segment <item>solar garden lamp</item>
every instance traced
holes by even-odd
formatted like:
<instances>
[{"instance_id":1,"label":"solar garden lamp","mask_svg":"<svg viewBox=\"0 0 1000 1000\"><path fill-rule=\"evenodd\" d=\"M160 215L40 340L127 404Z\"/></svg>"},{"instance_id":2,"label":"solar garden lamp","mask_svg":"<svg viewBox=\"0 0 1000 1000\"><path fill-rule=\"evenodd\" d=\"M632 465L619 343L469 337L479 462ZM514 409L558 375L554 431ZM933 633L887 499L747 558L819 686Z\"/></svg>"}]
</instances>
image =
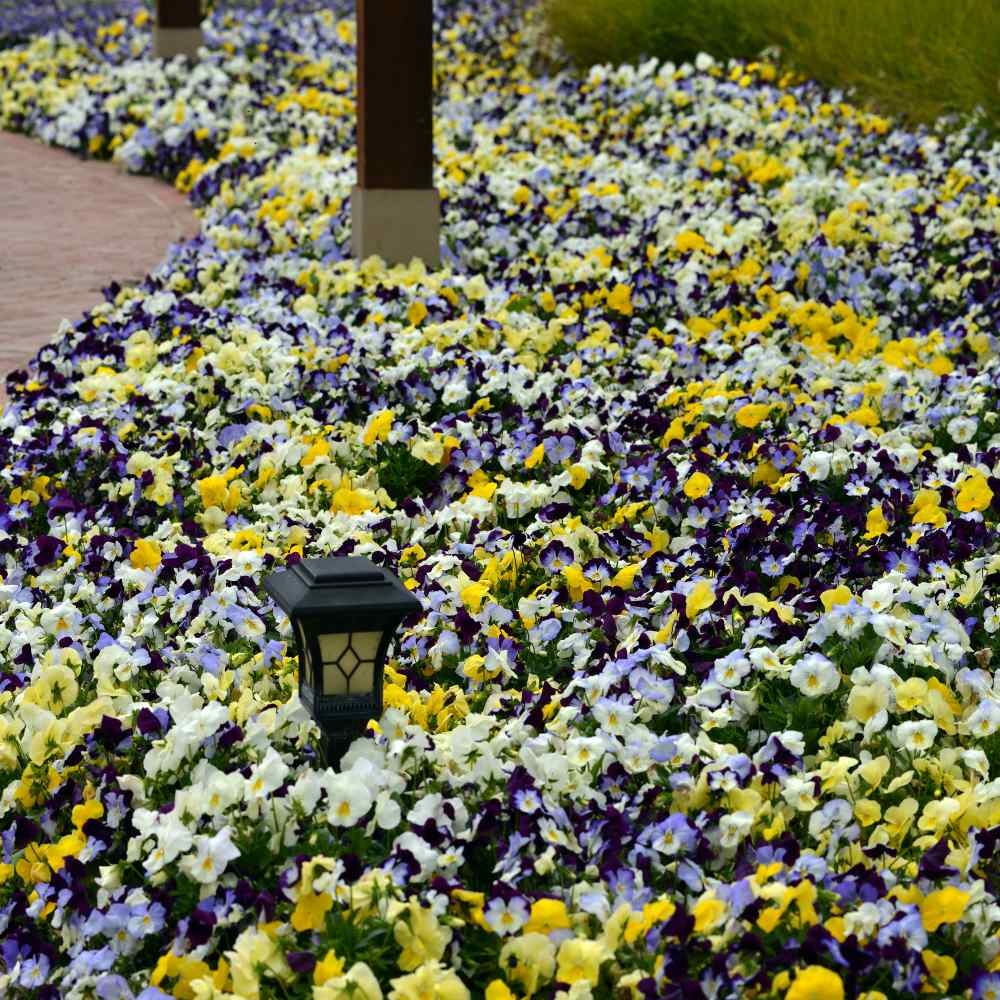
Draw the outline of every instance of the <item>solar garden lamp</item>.
<instances>
[{"instance_id":1,"label":"solar garden lamp","mask_svg":"<svg viewBox=\"0 0 1000 1000\"><path fill-rule=\"evenodd\" d=\"M290 569L270 575L264 581L264 589L289 616L299 651L299 697L323 732L322 755L327 764L335 767L353 740L365 734L368 722L381 716L383 704L383 674L387 651L397 629L405 618L423 609L421 604L393 574L363 557L304 559Z\"/></svg>"}]
</instances>

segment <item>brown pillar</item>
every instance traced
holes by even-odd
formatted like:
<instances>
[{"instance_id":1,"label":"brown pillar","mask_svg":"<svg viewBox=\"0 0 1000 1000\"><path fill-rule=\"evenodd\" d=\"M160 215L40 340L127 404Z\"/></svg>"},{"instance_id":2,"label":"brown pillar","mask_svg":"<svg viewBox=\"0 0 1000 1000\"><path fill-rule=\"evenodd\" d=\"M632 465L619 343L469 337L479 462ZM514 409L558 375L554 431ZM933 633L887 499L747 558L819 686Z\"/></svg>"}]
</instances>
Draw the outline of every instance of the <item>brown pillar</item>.
<instances>
[{"instance_id":1,"label":"brown pillar","mask_svg":"<svg viewBox=\"0 0 1000 1000\"><path fill-rule=\"evenodd\" d=\"M432 267L440 264L440 200L433 186L433 0L357 0L357 95L358 184L352 195L353 250L360 259L377 253L390 264L407 263L416 256Z\"/></svg>"},{"instance_id":2,"label":"brown pillar","mask_svg":"<svg viewBox=\"0 0 1000 1000\"><path fill-rule=\"evenodd\" d=\"M202 0L156 0L156 14L153 29L153 52L155 57L170 58L179 54L196 57L198 48L203 43L201 28L202 14L201 10Z\"/></svg>"}]
</instances>

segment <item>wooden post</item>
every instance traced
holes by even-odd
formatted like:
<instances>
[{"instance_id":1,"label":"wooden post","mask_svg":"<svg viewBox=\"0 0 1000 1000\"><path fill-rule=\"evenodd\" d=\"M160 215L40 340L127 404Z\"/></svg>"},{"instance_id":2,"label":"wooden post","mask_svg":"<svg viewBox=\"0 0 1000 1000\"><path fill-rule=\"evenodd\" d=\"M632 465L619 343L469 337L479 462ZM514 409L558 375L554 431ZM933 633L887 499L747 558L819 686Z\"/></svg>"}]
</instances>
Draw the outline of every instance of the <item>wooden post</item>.
<instances>
[{"instance_id":1,"label":"wooden post","mask_svg":"<svg viewBox=\"0 0 1000 1000\"><path fill-rule=\"evenodd\" d=\"M156 0L156 13L153 29L153 53L155 57L170 58L180 54L196 59L198 48L203 42L201 27L202 13L202 0Z\"/></svg>"},{"instance_id":2,"label":"wooden post","mask_svg":"<svg viewBox=\"0 0 1000 1000\"><path fill-rule=\"evenodd\" d=\"M377 253L389 264L406 263L417 256L432 268L440 265L440 198L433 184L433 0L356 0L357 24L357 114L358 182L352 194L352 249L360 260Z\"/></svg>"}]
</instances>

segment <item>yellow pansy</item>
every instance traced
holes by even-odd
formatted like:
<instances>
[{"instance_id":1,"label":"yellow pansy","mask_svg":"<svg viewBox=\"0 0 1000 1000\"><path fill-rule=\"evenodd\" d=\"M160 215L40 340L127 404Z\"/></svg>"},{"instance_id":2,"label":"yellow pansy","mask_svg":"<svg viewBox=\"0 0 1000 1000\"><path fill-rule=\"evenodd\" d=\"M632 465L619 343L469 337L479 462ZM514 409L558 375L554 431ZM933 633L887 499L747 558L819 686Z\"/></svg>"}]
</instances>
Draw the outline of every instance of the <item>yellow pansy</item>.
<instances>
[{"instance_id":1,"label":"yellow pansy","mask_svg":"<svg viewBox=\"0 0 1000 1000\"><path fill-rule=\"evenodd\" d=\"M842 584L837 587L822 592L820 596L821 601L825 610L830 611L833 606L849 603L853 596L850 590Z\"/></svg>"},{"instance_id":2,"label":"yellow pansy","mask_svg":"<svg viewBox=\"0 0 1000 1000\"><path fill-rule=\"evenodd\" d=\"M931 893L920 903L920 912L924 928L929 932L934 932L943 924L957 922L963 914L972 895L951 885Z\"/></svg>"},{"instance_id":3,"label":"yellow pansy","mask_svg":"<svg viewBox=\"0 0 1000 1000\"><path fill-rule=\"evenodd\" d=\"M866 531L863 537L866 539L873 539L885 534L889 531L889 526L884 515L881 502L872 507L868 513L866 521Z\"/></svg>"},{"instance_id":4,"label":"yellow pansy","mask_svg":"<svg viewBox=\"0 0 1000 1000\"><path fill-rule=\"evenodd\" d=\"M419 562L426 557L426 552L420 544L413 544L403 549L400 553L399 561L402 566L411 562Z\"/></svg>"},{"instance_id":5,"label":"yellow pansy","mask_svg":"<svg viewBox=\"0 0 1000 1000\"><path fill-rule=\"evenodd\" d=\"M843 983L840 976L836 973L821 966L811 965L799 971L785 996L785 1000L843 1000L845 993Z\"/></svg>"},{"instance_id":6,"label":"yellow pansy","mask_svg":"<svg viewBox=\"0 0 1000 1000\"><path fill-rule=\"evenodd\" d=\"M410 305L407 311L407 319L412 326L419 326L422 321L427 317L428 313L426 305L421 301L417 300Z\"/></svg>"},{"instance_id":7,"label":"yellow pansy","mask_svg":"<svg viewBox=\"0 0 1000 1000\"><path fill-rule=\"evenodd\" d=\"M441 959L447 946L451 940L453 933L449 927L441 925L430 908L422 906L417 900L412 900L403 914L403 919L398 919L393 928L394 938L402 950L396 962L403 971L412 971L429 961L437 961Z\"/></svg>"},{"instance_id":8,"label":"yellow pansy","mask_svg":"<svg viewBox=\"0 0 1000 1000\"><path fill-rule=\"evenodd\" d=\"M685 495L692 499L698 499L706 495L712 489L712 481L709 476L701 472L695 472L686 481L683 488Z\"/></svg>"},{"instance_id":9,"label":"yellow pansy","mask_svg":"<svg viewBox=\"0 0 1000 1000\"><path fill-rule=\"evenodd\" d=\"M212 475L197 481L203 508L216 507L222 508L227 498L229 486L229 480L223 475Z\"/></svg>"},{"instance_id":10,"label":"yellow pansy","mask_svg":"<svg viewBox=\"0 0 1000 1000\"><path fill-rule=\"evenodd\" d=\"M675 238L674 243L676 250L682 253L694 251L701 251L710 254L714 254L715 252L698 232L687 230L678 234Z\"/></svg>"},{"instance_id":11,"label":"yellow pansy","mask_svg":"<svg viewBox=\"0 0 1000 1000\"><path fill-rule=\"evenodd\" d=\"M527 934L533 932L547 935L554 930L569 928L570 924L569 917L565 903L560 900L543 898L535 901L532 905L529 919L523 929L523 933Z\"/></svg>"},{"instance_id":12,"label":"yellow pansy","mask_svg":"<svg viewBox=\"0 0 1000 1000\"><path fill-rule=\"evenodd\" d=\"M431 465L439 465L444 457L445 451L443 442L439 437L435 436L431 438L417 438L412 440L410 446L411 455Z\"/></svg>"},{"instance_id":13,"label":"yellow pansy","mask_svg":"<svg viewBox=\"0 0 1000 1000\"><path fill-rule=\"evenodd\" d=\"M695 930L699 933L709 932L719 925L725 918L728 908L725 902L711 895L706 895L695 906L692 912L695 922Z\"/></svg>"},{"instance_id":14,"label":"yellow pansy","mask_svg":"<svg viewBox=\"0 0 1000 1000\"><path fill-rule=\"evenodd\" d=\"M308 451L302 458L300 463L303 469L310 467L326 459L330 454L331 449L329 443L324 440L320 439L314 442Z\"/></svg>"},{"instance_id":15,"label":"yellow pansy","mask_svg":"<svg viewBox=\"0 0 1000 1000\"><path fill-rule=\"evenodd\" d=\"M387 409L374 414L369 420L362 439L365 446L370 446L376 442L385 441L392 427L394 415L393 410Z\"/></svg>"},{"instance_id":16,"label":"yellow pansy","mask_svg":"<svg viewBox=\"0 0 1000 1000\"><path fill-rule=\"evenodd\" d=\"M291 917L291 924L296 931L317 930L323 927L325 923L326 913L332 908L333 900L329 893L321 893L307 892L301 894Z\"/></svg>"},{"instance_id":17,"label":"yellow pansy","mask_svg":"<svg viewBox=\"0 0 1000 1000\"><path fill-rule=\"evenodd\" d=\"M781 477L780 473L771 461L762 461L756 467L751 476L751 485L757 485L761 484L772 485L778 482ZM773 517L768 510L767 514Z\"/></svg>"},{"instance_id":18,"label":"yellow pansy","mask_svg":"<svg viewBox=\"0 0 1000 1000\"><path fill-rule=\"evenodd\" d=\"M738 425L745 428L751 429L755 428L767 418L773 405L766 403L748 403L739 409L735 415L735 419Z\"/></svg>"},{"instance_id":19,"label":"yellow pansy","mask_svg":"<svg viewBox=\"0 0 1000 1000\"><path fill-rule=\"evenodd\" d=\"M332 496L330 510L334 513L344 513L355 516L373 509L375 505L371 501L371 495L367 491L353 490L346 479L344 480Z\"/></svg>"},{"instance_id":20,"label":"yellow pansy","mask_svg":"<svg viewBox=\"0 0 1000 1000\"><path fill-rule=\"evenodd\" d=\"M470 1000L470 992L461 979L451 968L443 965L438 961L431 961L423 964L415 971L407 975L390 980L393 989L389 994L390 1000L465 1000Z\"/></svg>"},{"instance_id":21,"label":"yellow pansy","mask_svg":"<svg viewBox=\"0 0 1000 1000\"><path fill-rule=\"evenodd\" d=\"M864 427L874 427L878 425L879 421L878 415L873 408L867 405L864 405L846 414L846 421L856 423Z\"/></svg>"},{"instance_id":22,"label":"yellow pansy","mask_svg":"<svg viewBox=\"0 0 1000 1000\"><path fill-rule=\"evenodd\" d=\"M101 802L95 798L79 804L73 807L71 818L74 827L79 830L91 819L98 819L104 816L104 808Z\"/></svg>"},{"instance_id":23,"label":"yellow pansy","mask_svg":"<svg viewBox=\"0 0 1000 1000\"><path fill-rule=\"evenodd\" d=\"M162 555L162 550L159 542L151 539L138 539L130 557L131 566L136 569L155 569L160 566Z\"/></svg>"},{"instance_id":24,"label":"yellow pansy","mask_svg":"<svg viewBox=\"0 0 1000 1000\"><path fill-rule=\"evenodd\" d=\"M503 980L495 979L488 984L485 991L485 1000L516 1000L515 996Z\"/></svg>"},{"instance_id":25,"label":"yellow pansy","mask_svg":"<svg viewBox=\"0 0 1000 1000\"><path fill-rule=\"evenodd\" d=\"M485 663L485 657L479 654L471 654L465 661L462 668L462 673L471 680L480 683L484 683L496 677L499 673L499 668L492 671L487 671L484 669Z\"/></svg>"},{"instance_id":26,"label":"yellow pansy","mask_svg":"<svg viewBox=\"0 0 1000 1000\"><path fill-rule=\"evenodd\" d=\"M711 584L703 580L698 582L687 596L685 608L688 619L692 620L700 613L713 605L716 599L716 594Z\"/></svg>"},{"instance_id":27,"label":"yellow pansy","mask_svg":"<svg viewBox=\"0 0 1000 1000\"><path fill-rule=\"evenodd\" d=\"M576 562L571 565L563 567L562 573L566 581L571 600L579 602L586 591L597 589L593 583L585 577L581 568Z\"/></svg>"},{"instance_id":28,"label":"yellow pansy","mask_svg":"<svg viewBox=\"0 0 1000 1000\"><path fill-rule=\"evenodd\" d=\"M670 919L676 911L676 905L666 899L661 899L644 905L641 916L633 915L629 920L623 935L625 941L630 944L635 942L657 923L664 922Z\"/></svg>"},{"instance_id":29,"label":"yellow pansy","mask_svg":"<svg viewBox=\"0 0 1000 1000\"><path fill-rule=\"evenodd\" d=\"M957 964L950 956L938 954L928 949L924 949L921 954L931 979L942 986L947 986L957 973Z\"/></svg>"},{"instance_id":30,"label":"yellow pansy","mask_svg":"<svg viewBox=\"0 0 1000 1000\"><path fill-rule=\"evenodd\" d=\"M922 508L928 506L940 506L941 495L939 491L928 488L921 488L916 494L908 509L911 514L918 512Z\"/></svg>"},{"instance_id":31,"label":"yellow pansy","mask_svg":"<svg viewBox=\"0 0 1000 1000\"><path fill-rule=\"evenodd\" d=\"M913 797L908 797L899 804L886 809L884 815L884 827L893 840L901 840L912 825L914 817L919 809L919 804Z\"/></svg>"},{"instance_id":32,"label":"yellow pansy","mask_svg":"<svg viewBox=\"0 0 1000 1000\"><path fill-rule=\"evenodd\" d=\"M539 443L532 451L525 461L525 468L532 469L538 466L544 458L544 444Z\"/></svg>"},{"instance_id":33,"label":"yellow pansy","mask_svg":"<svg viewBox=\"0 0 1000 1000\"><path fill-rule=\"evenodd\" d=\"M814 906L817 895L816 887L810 880L804 880L794 886L773 885L763 890L761 895L778 900L776 905L762 911L757 921L759 927L767 933L771 932L777 925L790 905L795 904L801 924L812 926L817 923L818 919Z\"/></svg>"},{"instance_id":34,"label":"yellow pansy","mask_svg":"<svg viewBox=\"0 0 1000 1000\"><path fill-rule=\"evenodd\" d=\"M910 711L925 704L927 698L928 686L926 680L916 677L911 677L897 686L895 690L896 703L898 708L903 711Z\"/></svg>"},{"instance_id":35,"label":"yellow pansy","mask_svg":"<svg viewBox=\"0 0 1000 1000\"><path fill-rule=\"evenodd\" d=\"M479 611L485 598L489 591L488 585L481 582L473 582L463 588L460 592L460 599L467 610L474 614Z\"/></svg>"},{"instance_id":36,"label":"yellow pansy","mask_svg":"<svg viewBox=\"0 0 1000 1000\"><path fill-rule=\"evenodd\" d=\"M960 512L965 513L972 511L983 511L991 506L993 499L993 494L985 476L976 471L965 479L956 497L956 506Z\"/></svg>"},{"instance_id":37,"label":"yellow pansy","mask_svg":"<svg viewBox=\"0 0 1000 1000\"><path fill-rule=\"evenodd\" d=\"M259 533L250 528L239 530L233 537L231 543L232 548L241 551L255 551L259 553L263 551L263 538Z\"/></svg>"},{"instance_id":38,"label":"yellow pansy","mask_svg":"<svg viewBox=\"0 0 1000 1000\"><path fill-rule=\"evenodd\" d=\"M471 492L471 496L481 498L488 501L491 500L498 487L496 483L492 482L488 479L475 485Z\"/></svg>"},{"instance_id":39,"label":"yellow pansy","mask_svg":"<svg viewBox=\"0 0 1000 1000\"><path fill-rule=\"evenodd\" d=\"M632 290L630 286L618 283L609 295L607 301L609 308L627 316L631 316L633 312L633 308L631 300L631 294Z\"/></svg>"},{"instance_id":40,"label":"yellow pansy","mask_svg":"<svg viewBox=\"0 0 1000 1000\"><path fill-rule=\"evenodd\" d=\"M634 580L641 568L641 564L637 563L623 568L617 572L611 581L611 586L628 590L633 586Z\"/></svg>"},{"instance_id":41,"label":"yellow pansy","mask_svg":"<svg viewBox=\"0 0 1000 1000\"><path fill-rule=\"evenodd\" d=\"M854 812L858 820L863 827L870 826L881 819L882 811L879 803L871 799L858 799L855 803Z\"/></svg>"},{"instance_id":42,"label":"yellow pansy","mask_svg":"<svg viewBox=\"0 0 1000 1000\"><path fill-rule=\"evenodd\" d=\"M887 756L883 755L864 763L859 766L856 773L873 789L877 787L881 782L890 769L890 762Z\"/></svg>"},{"instance_id":43,"label":"yellow pansy","mask_svg":"<svg viewBox=\"0 0 1000 1000\"><path fill-rule=\"evenodd\" d=\"M878 683L868 685L858 684L852 688L848 697L847 711L850 717L859 723L866 723L873 719L877 714L887 708L889 701L889 690L884 686Z\"/></svg>"},{"instance_id":44,"label":"yellow pansy","mask_svg":"<svg viewBox=\"0 0 1000 1000\"><path fill-rule=\"evenodd\" d=\"M947 522L947 518L944 512L941 508L934 504L929 503L921 507L914 513L912 518L913 524L920 524L925 523L929 525L933 528L940 528Z\"/></svg>"},{"instance_id":45,"label":"yellow pansy","mask_svg":"<svg viewBox=\"0 0 1000 1000\"><path fill-rule=\"evenodd\" d=\"M575 938L571 938L562 942L558 950L556 979L571 985L585 979L592 986L598 985L601 963L610 955L602 942Z\"/></svg>"}]
</instances>

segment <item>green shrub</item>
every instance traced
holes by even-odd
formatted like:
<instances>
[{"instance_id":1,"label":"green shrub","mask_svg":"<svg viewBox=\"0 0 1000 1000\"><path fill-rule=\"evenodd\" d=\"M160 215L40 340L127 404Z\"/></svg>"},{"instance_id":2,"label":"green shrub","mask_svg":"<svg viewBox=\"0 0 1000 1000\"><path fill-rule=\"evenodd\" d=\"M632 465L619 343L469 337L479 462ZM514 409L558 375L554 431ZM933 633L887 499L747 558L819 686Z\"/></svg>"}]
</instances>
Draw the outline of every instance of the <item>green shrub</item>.
<instances>
[{"instance_id":1,"label":"green shrub","mask_svg":"<svg viewBox=\"0 0 1000 1000\"><path fill-rule=\"evenodd\" d=\"M856 91L856 98L877 111L901 115L913 122L931 123L944 114L970 115L981 109L993 130L1000 122L1000 3L995 0L811 0L807 4L765 0L546 0L549 29L561 39L572 61L581 67L602 63L636 62L646 55L681 63L704 51L719 59L754 59L764 50L776 46L782 63L830 87Z\"/></svg>"}]
</instances>

